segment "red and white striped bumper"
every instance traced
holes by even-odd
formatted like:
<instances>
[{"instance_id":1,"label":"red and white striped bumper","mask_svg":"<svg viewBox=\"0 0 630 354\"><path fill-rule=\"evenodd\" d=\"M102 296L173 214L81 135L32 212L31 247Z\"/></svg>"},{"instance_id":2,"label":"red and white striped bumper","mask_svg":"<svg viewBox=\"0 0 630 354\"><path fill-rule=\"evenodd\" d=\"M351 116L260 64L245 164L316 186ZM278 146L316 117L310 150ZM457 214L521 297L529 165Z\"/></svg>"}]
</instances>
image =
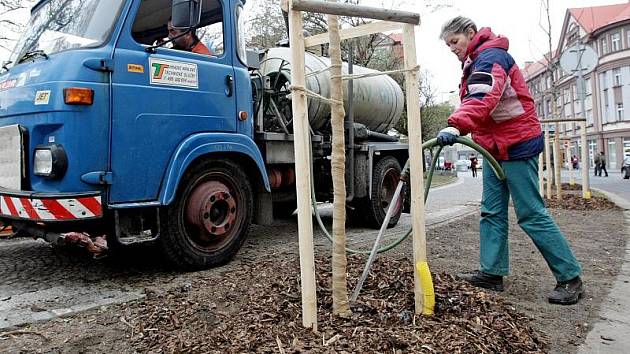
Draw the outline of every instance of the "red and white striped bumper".
<instances>
[{"instance_id":1,"label":"red and white striped bumper","mask_svg":"<svg viewBox=\"0 0 630 354\"><path fill-rule=\"evenodd\" d=\"M96 193L92 194L74 194L70 195L62 194L48 194L8 190L0 188L0 217L4 217L12 219L22 219L45 222L56 221L65 221L82 220L100 218L103 216L103 211L100 194Z\"/></svg>"}]
</instances>

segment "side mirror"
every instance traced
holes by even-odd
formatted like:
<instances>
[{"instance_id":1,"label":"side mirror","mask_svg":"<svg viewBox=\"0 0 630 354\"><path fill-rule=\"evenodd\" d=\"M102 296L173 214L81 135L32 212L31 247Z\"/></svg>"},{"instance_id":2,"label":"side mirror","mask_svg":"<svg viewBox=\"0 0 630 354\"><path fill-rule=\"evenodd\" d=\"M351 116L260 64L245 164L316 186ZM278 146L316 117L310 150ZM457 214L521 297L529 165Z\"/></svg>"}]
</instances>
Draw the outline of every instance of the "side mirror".
<instances>
[{"instance_id":1,"label":"side mirror","mask_svg":"<svg viewBox=\"0 0 630 354\"><path fill-rule=\"evenodd\" d=\"M189 29L197 27L199 25L201 16L201 10L202 0L172 0L172 24L175 29Z\"/></svg>"}]
</instances>

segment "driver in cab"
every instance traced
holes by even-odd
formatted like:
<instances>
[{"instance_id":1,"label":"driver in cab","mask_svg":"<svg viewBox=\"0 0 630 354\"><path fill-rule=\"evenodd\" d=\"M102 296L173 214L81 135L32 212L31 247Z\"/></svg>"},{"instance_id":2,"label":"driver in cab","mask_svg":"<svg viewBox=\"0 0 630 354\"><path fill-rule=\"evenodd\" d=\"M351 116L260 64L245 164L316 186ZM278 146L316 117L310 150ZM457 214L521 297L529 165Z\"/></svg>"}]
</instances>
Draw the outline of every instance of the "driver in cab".
<instances>
[{"instance_id":1,"label":"driver in cab","mask_svg":"<svg viewBox=\"0 0 630 354\"><path fill-rule=\"evenodd\" d=\"M172 21L169 19L167 27L168 27L168 35L169 39L173 42L173 49L180 50L188 51L199 54L208 55L212 55L212 53L199 39L196 34L196 30L192 29L185 34L186 30L175 29L172 24Z\"/></svg>"}]
</instances>

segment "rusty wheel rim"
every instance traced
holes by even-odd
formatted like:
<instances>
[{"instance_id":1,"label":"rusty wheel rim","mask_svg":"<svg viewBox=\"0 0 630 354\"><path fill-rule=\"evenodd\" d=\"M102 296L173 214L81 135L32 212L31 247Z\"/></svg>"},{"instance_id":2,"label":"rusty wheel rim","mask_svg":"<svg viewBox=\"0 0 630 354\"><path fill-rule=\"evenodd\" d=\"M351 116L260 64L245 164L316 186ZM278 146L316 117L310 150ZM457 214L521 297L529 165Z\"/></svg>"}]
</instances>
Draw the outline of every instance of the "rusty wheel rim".
<instances>
[{"instance_id":1,"label":"rusty wheel rim","mask_svg":"<svg viewBox=\"0 0 630 354\"><path fill-rule=\"evenodd\" d=\"M192 189L186 201L184 213L186 239L196 248L204 252L214 252L226 246L234 237L238 236L239 226L244 218L241 203L241 193L234 181L228 176L221 173L207 176L202 180L198 181Z\"/></svg>"},{"instance_id":2,"label":"rusty wheel rim","mask_svg":"<svg viewBox=\"0 0 630 354\"><path fill-rule=\"evenodd\" d=\"M383 210L386 214L389 207L399 181L400 174L401 173L394 168L389 168L385 173L382 181L380 185L380 203ZM400 209L402 205L400 197L396 203L396 213Z\"/></svg>"}]
</instances>

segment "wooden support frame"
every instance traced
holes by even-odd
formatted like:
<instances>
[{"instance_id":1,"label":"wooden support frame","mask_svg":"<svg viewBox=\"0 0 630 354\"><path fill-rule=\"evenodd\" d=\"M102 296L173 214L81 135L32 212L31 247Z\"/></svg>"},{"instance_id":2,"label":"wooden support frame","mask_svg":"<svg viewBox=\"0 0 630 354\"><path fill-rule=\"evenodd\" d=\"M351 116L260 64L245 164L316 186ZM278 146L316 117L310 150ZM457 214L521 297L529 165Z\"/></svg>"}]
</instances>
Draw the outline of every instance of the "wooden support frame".
<instances>
[{"instance_id":1,"label":"wooden support frame","mask_svg":"<svg viewBox=\"0 0 630 354\"><path fill-rule=\"evenodd\" d=\"M589 174L589 161L587 141L587 120L583 117L573 117L575 118L549 119L540 120L541 124L546 124L545 135L545 151L547 167L551 161L547 158L549 145L548 128L548 123L576 122L580 123L580 142L582 146L581 159L582 171L582 195L584 199L590 199L591 197ZM548 182L547 189L547 194L548 198L551 198L551 188ZM547 171L548 180L550 180L549 169ZM558 134L558 128L556 125L556 137ZM542 172L539 172L539 176L542 176Z\"/></svg>"},{"instance_id":2,"label":"wooden support frame","mask_svg":"<svg viewBox=\"0 0 630 354\"><path fill-rule=\"evenodd\" d=\"M550 136L549 125L547 124L544 131L544 142L545 144L544 153L546 169L547 174L546 195L549 200L552 196L552 192L551 183L552 179L551 160L551 155L549 150L550 142Z\"/></svg>"},{"instance_id":3,"label":"wooden support frame","mask_svg":"<svg viewBox=\"0 0 630 354\"><path fill-rule=\"evenodd\" d=\"M340 39L345 40L363 36L386 31L398 31L403 29L403 25L399 23L386 21L379 21L375 22L369 23L355 27L342 29L339 31ZM328 32L316 35L307 37L303 40L306 48L312 47L323 44L329 43L329 37Z\"/></svg>"},{"instance_id":4,"label":"wooden support frame","mask_svg":"<svg viewBox=\"0 0 630 354\"><path fill-rule=\"evenodd\" d=\"M290 4L291 10L298 11L313 12L326 14L353 17L359 17L380 20L404 23L416 25L420 25L420 15L416 13L403 11L393 10L343 3L329 2L314 0L292 0Z\"/></svg>"},{"instance_id":5,"label":"wooden support frame","mask_svg":"<svg viewBox=\"0 0 630 354\"><path fill-rule=\"evenodd\" d=\"M419 89L415 37L415 25L420 24L420 15L415 13L382 9L338 3L310 0L287 0L283 5L288 10L292 67L292 108L294 123L294 149L296 165L296 187L298 207L298 232L301 274L303 326L317 331L317 309L315 275L313 233L310 187L312 183L310 173L310 163L311 159L309 145L310 141L306 90L305 63L305 44L313 45L321 43L323 37L304 39L301 11L317 12L325 14L366 18L403 23L403 48L405 68L407 103L407 111L409 123L409 145L411 164L411 175L422 176L421 156L422 151L419 94ZM426 235L424 215L424 203L422 194L424 182L422 178L411 178L411 211L413 226L414 270L417 262L426 261ZM381 23L381 25L366 26L353 31L349 29L345 31L345 39L389 30L393 25ZM414 290L416 314L422 313L424 300L419 278L416 273Z\"/></svg>"},{"instance_id":6,"label":"wooden support frame","mask_svg":"<svg viewBox=\"0 0 630 354\"><path fill-rule=\"evenodd\" d=\"M558 200L562 200L562 193L561 170L561 166L560 152L559 131L560 123L555 121L555 134L553 142L554 173L554 177L556 189L556 196Z\"/></svg>"},{"instance_id":7,"label":"wooden support frame","mask_svg":"<svg viewBox=\"0 0 630 354\"><path fill-rule=\"evenodd\" d=\"M292 109L294 129L294 145L298 218L298 233L300 258L302 307L303 326L317 331L317 307L314 253L313 230L311 208L311 180L310 169L311 159L310 146L311 136L310 138L306 93L302 91L292 91ZM292 61L292 85L304 88L306 84L305 69L305 52L301 12L290 10L289 16L290 45Z\"/></svg>"},{"instance_id":8,"label":"wooden support frame","mask_svg":"<svg viewBox=\"0 0 630 354\"><path fill-rule=\"evenodd\" d=\"M410 171L410 176L423 176L422 159L422 144L421 121L419 98L419 84L417 71L410 71L405 73L409 147ZM424 178L410 178L411 188L411 215L413 222L412 242L414 262L414 270L419 262L426 262L426 241L425 208L422 191L424 191ZM403 47L405 68L409 69L417 67L417 59L415 39L415 26L406 23L403 30ZM423 293L418 273L414 272L414 288L415 314L421 314L423 309L424 301Z\"/></svg>"}]
</instances>

